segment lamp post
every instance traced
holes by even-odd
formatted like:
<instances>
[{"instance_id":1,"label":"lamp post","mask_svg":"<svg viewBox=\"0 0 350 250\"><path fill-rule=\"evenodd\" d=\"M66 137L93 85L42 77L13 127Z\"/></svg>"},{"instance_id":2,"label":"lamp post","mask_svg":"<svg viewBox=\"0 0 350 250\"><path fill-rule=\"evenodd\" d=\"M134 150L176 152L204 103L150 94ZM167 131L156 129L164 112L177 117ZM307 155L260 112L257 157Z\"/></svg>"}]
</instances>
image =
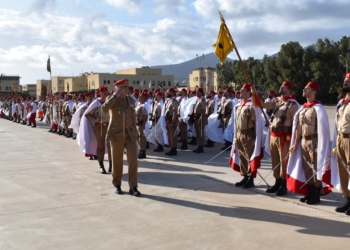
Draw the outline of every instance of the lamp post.
<instances>
[{"instance_id":1,"label":"lamp post","mask_svg":"<svg viewBox=\"0 0 350 250\"><path fill-rule=\"evenodd\" d=\"M203 54L200 56L199 57L197 53L196 55L196 59L200 61L199 77L199 79L200 87L204 87L202 85L202 81L201 83L202 79L201 75L202 67L202 60L206 59L204 58L204 54Z\"/></svg>"}]
</instances>

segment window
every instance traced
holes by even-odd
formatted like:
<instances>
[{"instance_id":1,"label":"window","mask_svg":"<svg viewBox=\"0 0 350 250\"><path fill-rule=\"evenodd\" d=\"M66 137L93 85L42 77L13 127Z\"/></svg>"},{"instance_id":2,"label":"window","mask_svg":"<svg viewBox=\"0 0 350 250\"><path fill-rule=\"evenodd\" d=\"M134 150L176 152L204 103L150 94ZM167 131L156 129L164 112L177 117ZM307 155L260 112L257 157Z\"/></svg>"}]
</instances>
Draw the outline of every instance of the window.
<instances>
[{"instance_id":1,"label":"window","mask_svg":"<svg viewBox=\"0 0 350 250\"><path fill-rule=\"evenodd\" d=\"M133 84L135 84L135 81L133 79Z\"/></svg>"},{"instance_id":2,"label":"window","mask_svg":"<svg viewBox=\"0 0 350 250\"><path fill-rule=\"evenodd\" d=\"M171 86L171 81L168 81L168 86Z\"/></svg>"},{"instance_id":3,"label":"window","mask_svg":"<svg viewBox=\"0 0 350 250\"><path fill-rule=\"evenodd\" d=\"M152 86L154 86L155 82L156 81L152 81Z\"/></svg>"},{"instance_id":4,"label":"window","mask_svg":"<svg viewBox=\"0 0 350 250\"><path fill-rule=\"evenodd\" d=\"M106 80L104 80L104 85L106 85Z\"/></svg>"},{"instance_id":5,"label":"window","mask_svg":"<svg viewBox=\"0 0 350 250\"><path fill-rule=\"evenodd\" d=\"M8 87L6 87L6 90L8 90Z\"/></svg>"},{"instance_id":6,"label":"window","mask_svg":"<svg viewBox=\"0 0 350 250\"><path fill-rule=\"evenodd\" d=\"M137 81L137 84L139 84L139 81Z\"/></svg>"},{"instance_id":7,"label":"window","mask_svg":"<svg viewBox=\"0 0 350 250\"><path fill-rule=\"evenodd\" d=\"M107 83L110 84L110 80L108 80Z\"/></svg>"}]
</instances>

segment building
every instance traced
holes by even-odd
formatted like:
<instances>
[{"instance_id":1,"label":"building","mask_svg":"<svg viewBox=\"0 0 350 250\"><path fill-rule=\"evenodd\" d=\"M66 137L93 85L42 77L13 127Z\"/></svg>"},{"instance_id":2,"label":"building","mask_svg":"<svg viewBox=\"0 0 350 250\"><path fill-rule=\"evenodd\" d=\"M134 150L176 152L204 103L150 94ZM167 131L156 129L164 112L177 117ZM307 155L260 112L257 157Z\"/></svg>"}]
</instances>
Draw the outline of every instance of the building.
<instances>
[{"instance_id":1,"label":"building","mask_svg":"<svg viewBox=\"0 0 350 250\"><path fill-rule=\"evenodd\" d=\"M135 88L140 90L143 89L154 90L158 88L164 91L170 87L174 87L174 75L162 75L162 69L153 68L145 67L135 68L117 71L116 74L104 73L88 73L87 78L88 89L90 90L99 88L101 86L107 86L109 91L114 90L114 82L123 79L129 79L129 86L133 86Z\"/></svg>"},{"instance_id":2,"label":"building","mask_svg":"<svg viewBox=\"0 0 350 250\"><path fill-rule=\"evenodd\" d=\"M36 97L38 98L46 96L49 94L52 94L52 85L51 80L47 80L41 79L43 80L37 80L36 87Z\"/></svg>"},{"instance_id":3,"label":"building","mask_svg":"<svg viewBox=\"0 0 350 250\"><path fill-rule=\"evenodd\" d=\"M22 84L24 85L20 85L22 86L22 91L20 92L28 92L29 96L39 97L37 95L37 85L35 84Z\"/></svg>"},{"instance_id":4,"label":"building","mask_svg":"<svg viewBox=\"0 0 350 250\"><path fill-rule=\"evenodd\" d=\"M65 79L71 78L73 77L65 76L54 76L56 77L52 77L51 82L52 80L52 86L51 90L52 94L63 92L64 92L65 89L64 82Z\"/></svg>"},{"instance_id":5,"label":"building","mask_svg":"<svg viewBox=\"0 0 350 250\"><path fill-rule=\"evenodd\" d=\"M193 70L191 74L189 76L189 80L188 89L190 90L194 90L198 87L199 87L203 88L205 92L207 92L211 90L215 91L215 92L219 90L216 70L215 68L207 67L200 67L202 68L197 68Z\"/></svg>"},{"instance_id":6,"label":"building","mask_svg":"<svg viewBox=\"0 0 350 250\"><path fill-rule=\"evenodd\" d=\"M87 73L83 73L85 74L80 74L80 76L68 78L64 79L64 92L75 93L87 92L88 90Z\"/></svg>"},{"instance_id":7,"label":"building","mask_svg":"<svg viewBox=\"0 0 350 250\"><path fill-rule=\"evenodd\" d=\"M21 77L17 75L9 75L1 74L0 77L0 95L6 95L12 93L12 91L16 92L20 92L20 79Z\"/></svg>"}]
</instances>

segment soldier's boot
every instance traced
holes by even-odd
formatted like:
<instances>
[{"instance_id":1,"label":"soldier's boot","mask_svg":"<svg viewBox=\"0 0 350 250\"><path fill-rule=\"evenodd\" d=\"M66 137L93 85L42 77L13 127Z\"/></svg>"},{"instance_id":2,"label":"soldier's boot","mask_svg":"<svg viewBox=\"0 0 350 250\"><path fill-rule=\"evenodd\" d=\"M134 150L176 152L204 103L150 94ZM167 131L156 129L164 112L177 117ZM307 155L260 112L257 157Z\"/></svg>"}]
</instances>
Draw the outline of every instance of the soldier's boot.
<instances>
[{"instance_id":1,"label":"soldier's boot","mask_svg":"<svg viewBox=\"0 0 350 250\"><path fill-rule=\"evenodd\" d=\"M68 138L72 138L73 136L73 132L71 131L69 131L67 137Z\"/></svg>"},{"instance_id":2,"label":"soldier's boot","mask_svg":"<svg viewBox=\"0 0 350 250\"><path fill-rule=\"evenodd\" d=\"M177 148L175 147L176 148L172 148L168 155L171 156L176 156L177 154Z\"/></svg>"},{"instance_id":3,"label":"soldier's boot","mask_svg":"<svg viewBox=\"0 0 350 250\"><path fill-rule=\"evenodd\" d=\"M74 135L72 131L72 139L75 140L76 140L76 134Z\"/></svg>"},{"instance_id":4,"label":"soldier's boot","mask_svg":"<svg viewBox=\"0 0 350 250\"><path fill-rule=\"evenodd\" d=\"M52 132L53 131L51 127L50 130L47 132Z\"/></svg>"},{"instance_id":5,"label":"soldier's boot","mask_svg":"<svg viewBox=\"0 0 350 250\"><path fill-rule=\"evenodd\" d=\"M241 187L242 186L248 181L249 177L246 175L244 175L243 179L239 182L235 183L236 188L237 187Z\"/></svg>"},{"instance_id":6,"label":"soldier's boot","mask_svg":"<svg viewBox=\"0 0 350 250\"><path fill-rule=\"evenodd\" d=\"M308 199L307 199L306 203L309 205L313 205L319 203L320 203L320 195L321 187L314 187L313 193L312 194L310 198Z\"/></svg>"},{"instance_id":7,"label":"soldier's boot","mask_svg":"<svg viewBox=\"0 0 350 250\"><path fill-rule=\"evenodd\" d=\"M163 150L164 150L162 145L158 144L158 147L152 151L156 152L163 152Z\"/></svg>"},{"instance_id":8,"label":"soldier's boot","mask_svg":"<svg viewBox=\"0 0 350 250\"><path fill-rule=\"evenodd\" d=\"M94 155L93 158L95 160L97 160L97 155Z\"/></svg>"},{"instance_id":9,"label":"soldier's boot","mask_svg":"<svg viewBox=\"0 0 350 250\"><path fill-rule=\"evenodd\" d=\"M349 198L348 196L347 201L343 206L339 207L336 208L335 211L340 213L343 212L350 212L348 211L350 208L350 196ZM347 215L349 215L348 213Z\"/></svg>"},{"instance_id":10,"label":"soldier's boot","mask_svg":"<svg viewBox=\"0 0 350 250\"><path fill-rule=\"evenodd\" d=\"M249 180L243 185L243 188L249 188L254 187L254 178L255 177L251 176L247 179Z\"/></svg>"},{"instance_id":11,"label":"soldier's boot","mask_svg":"<svg viewBox=\"0 0 350 250\"><path fill-rule=\"evenodd\" d=\"M276 193L279 189L281 185L281 180L283 179L279 178L276 178L275 180L275 184L271 187L266 190L266 193Z\"/></svg>"},{"instance_id":12,"label":"soldier's boot","mask_svg":"<svg viewBox=\"0 0 350 250\"><path fill-rule=\"evenodd\" d=\"M196 137L193 137L192 135L192 139L190 143L187 144L193 145L197 145L197 141Z\"/></svg>"},{"instance_id":13,"label":"soldier's boot","mask_svg":"<svg viewBox=\"0 0 350 250\"><path fill-rule=\"evenodd\" d=\"M90 155L89 160L94 160L93 156L91 156Z\"/></svg>"},{"instance_id":14,"label":"soldier's boot","mask_svg":"<svg viewBox=\"0 0 350 250\"><path fill-rule=\"evenodd\" d=\"M104 167L104 166L103 162L99 162L100 170L99 170L101 174L106 174L107 173Z\"/></svg>"},{"instance_id":15,"label":"soldier's boot","mask_svg":"<svg viewBox=\"0 0 350 250\"><path fill-rule=\"evenodd\" d=\"M314 191L314 186L309 184L308 187L308 194L305 196L299 199L300 202L304 203L309 199L310 199Z\"/></svg>"},{"instance_id":16,"label":"soldier's boot","mask_svg":"<svg viewBox=\"0 0 350 250\"><path fill-rule=\"evenodd\" d=\"M43 118L41 118L40 121L43 121Z\"/></svg>"},{"instance_id":17,"label":"soldier's boot","mask_svg":"<svg viewBox=\"0 0 350 250\"><path fill-rule=\"evenodd\" d=\"M198 148L194 150L193 151L193 152L198 153L204 153L203 146L198 146Z\"/></svg>"},{"instance_id":18,"label":"soldier's boot","mask_svg":"<svg viewBox=\"0 0 350 250\"><path fill-rule=\"evenodd\" d=\"M138 157L141 155L142 151L143 150L139 150L139 152L137 156Z\"/></svg>"},{"instance_id":19,"label":"soldier's boot","mask_svg":"<svg viewBox=\"0 0 350 250\"><path fill-rule=\"evenodd\" d=\"M231 145L231 143L229 141L225 140L225 145L222 149L221 147L221 150L229 150L229 148Z\"/></svg>"},{"instance_id":20,"label":"soldier's boot","mask_svg":"<svg viewBox=\"0 0 350 250\"><path fill-rule=\"evenodd\" d=\"M24 120L23 119L22 125L26 125L26 121Z\"/></svg>"},{"instance_id":21,"label":"soldier's boot","mask_svg":"<svg viewBox=\"0 0 350 250\"><path fill-rule=\"evenodd\" d=\"M282 179L281 181L281 185L277 192L276 191L276 196L285 196L283 195L287 194L286 181L286 179Z\"/></svg>"},{"instance_id":22,"label":"soldier's boot","mask_svg":"<svg viewBox=\"0 0 350 250\"><path fill-rule=\"evenodd\" d=\"M141 152L138 156L138 159L142 159L146 158L146 151L144 150L142 151Z\"/></svg>"},{"instance_id":23,"label":"soldier's boot","mask_svg":"<svg viewBox=\"0 0 350 250\"><path fill-rule=\"evenodd\" d=\"M117 194L121 194L119 195L123 194L123 192L120 185L119 185L117 187L116 185L115 193Z\"/></svg>"},{"instance_id":24,"label":"soldier's boot","mask_svg":"<svg viewBox=\"0 0 350 250\"><path fill-rule=\"evenodd\" d=\"M149 142L146 142L146 149L149 149Z\"/></svg>"},{"instance_id":25,"label":"soldier's boot","mask_svg":"<svg viewBox=\"0 0 350 250\"><path fill-rule=\"evenodd\" d=\"M32 125L31 122L28 122L27 126L31 126Z\"/></svg>"},{"instance_id":26,"label":"soldier's boot","mask_svg":"<svg viewBox=\"0 0 350 250\"><path fill-rule=\"evenodd\" d=\"M204 146L205 147L214 147L214 145L213 140L212 142L209 138L207 142Z\"/></svg>"},{"instance_id":27,"label":"soldier's boot","mask_svg":"<svg viewBox=\"0 0 350 250\"><path fill-rule=\"evenodd\" d=\"M59 135L62 133L60 132L62 132L60 128L59 128L56 133Z\"/></svg>"},{"instance_id":28,"label":"soldier's boot","mask_svg":"<svg viewBox=\"0 0 350 250\"><path fill-rule=\"evenodd\" d=\"M108 172L111 173L112 171L112 162L110 159L109 163L109 167Z\"/></svg>"},{"instance_id":29,"label":"soldier's boot","mask_svg":"<svg viewBox=\"0 0 350 250\"><path fill-rule=\"evenodd\" d=\"M181 146L179 147L178 148L178 149L183 150L184 150L188 149L187 142L188 141L183 141Z\"/></svg>"}]
</instances>

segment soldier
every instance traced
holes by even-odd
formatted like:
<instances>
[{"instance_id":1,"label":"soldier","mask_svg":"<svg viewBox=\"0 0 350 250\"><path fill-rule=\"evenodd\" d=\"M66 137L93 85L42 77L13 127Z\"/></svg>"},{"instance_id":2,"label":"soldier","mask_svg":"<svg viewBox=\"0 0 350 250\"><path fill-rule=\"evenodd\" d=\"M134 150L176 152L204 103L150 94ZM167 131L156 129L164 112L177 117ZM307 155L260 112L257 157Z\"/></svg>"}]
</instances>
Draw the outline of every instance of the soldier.
<instances>
[{"instance_id":1,"label":"soldier","mask_svg":"<svg viewBox=\"0 0 350 250\"><path fill-rule=\"evenodd\" d=\"M72 117L73 107L74 104L72 100L72 95L67 95L67 100L64 106L63 110L64 122L66 134L64 135L68 138L74 137L73 136L73 130L68 128L71 122Z\"/></svg>"},{"instance_id":2,"label":"soldier","mask_svg":"<svg viewBox=\"0 0 350 250\"><path fill-rule=\"evenodd\" d=\"M235 97L237 102L240 102L241 100L241 95L240 91L237 90L235 93Z\"/></svg>"},{"instance_id":3,"label":"soldier","mask_svg":"<svg viewBox=\"0 0 350 250\"><path fill-rule=\"evenodd\" d=\"M219 111L219 115L218 119L221 119L221 126L224 132L226 129L231 117L231 114L233 107L230 96L230 89L227 88L224 93L224 99L221 106ZM220 150L227 150L231 145L231 143L229 141L225 140L225 146Z\"/></svg>"},{"instance_id":4,"label":"soldier","mask_svg":"<svg viewBox=\"0 0 350 250\"><path fill-rule=\"evenodd\" d=\"M155 105L153 106L152 115L152 123L153 133L157 144L157 148L153 150L155 151L153 152L163 152L164 137L161 126L162 126L161 118L163 105L164 105L163 98L163 93L159 91L155 91Z\"/></svg>"},{"instance_id":5,"label":"soldier","mask_svg":"<svg viewBox=\"0 0 350 250\"><path fill-rule=\"evenodd\" d=\"M275 98L275 92L273 90L269 90L268 92L268 96L265 100L265 102L272 102ZM271 116L273 110L271 109L266 109L266 112L269 117Z\"/></svg>"},{"instance_id":6,"label":"soldier","mask_svg":"<svg viewBox=\"0 0 350 250\"><path fill-rule=\"evenodd\" d=\"M187 90L183 88L179 93L180 98L179 101L178 113L179 125L180 132L182 145L179 147L177 149L184 150L188 149L187 142L187 122L182 119L181 119L180 115L181 103L187 101Z\"/></svg>"},{"instance_id":7,"label":"soldier","mask_svg":"<svg viewBox=\"0 0 350 250\"><path fill-rule=\"evenodd\" d=\"M246 188L254 187L254 179L256 175L256 170L260 167L262 155L261 156L262 148L262 122L260 118L261 112L259 108L255 108L252 104L251 97L251 85L247 84L244 84L240 92L241 102L234 107L234 122L235 126L234 133L234 142L233 147L231 150L230 164L233 169L240 172L243 177L241 181L236 183L234 186Z\"/></svg>"},{"instance_id":8,"label":"soldier","mask_svg":"<svg viewBox=\"0 0 350 250\"><path fill-rule=\"evenodd\" d=\"M205 116L206 110L206 103L204 99L204 91L202 88L198 88L196 94L198 99L195 105L194 110L194 114L195 118L194 125L197 137L197 141L198 147L197 149L193 150L193 152L198 153L202 153L204 152L203 148L205 139L205 133L204 131L205 127L208 123L208 121L206 115Z\"/></svg>"},{"instance_id":9,"label":"soldier","mask_svg":"<svg viewBox=\"0 0 350 250\"><path fill-rule=\"evenodd\" d=\"M138 159L142 159L146 158L146 143L147 145L146 138L144 132L146 123L148 120L148 114L147 110L144 105L149 96L148 93L144 92L140 95L139 100L139 102L136 108L136 127L137 131L138 139L139 150Z\"/></svg>"},{"instance_id":10,"label":"soldier","mask_svg":"<svg viewBox=\"0 0 350 250\"><path fill-rule=\"evenodd\" d=\"M99 90L101 97L92 102L84 113L87 119L89 119L94 125L93 129L94 133L97 143L97 147L96 151L97 159L99 163L100 171L101 174L106 174L106 169L105 171L103 160L104 162L104 157L106 149L106 136L110 118L108 113L102 112L102 106L105 102L106 98L109 94L106 86L100 86ZM112 166L110 146L109 148L107 144L109 164L109 168L108 172L112 172ZM93 140L92 137L88 139Z\"/></svg>"},{"instance_id":11,"label":"soldier","mask_svg":"<svg viewBox=\"0 0 350 250\"><path fill-rule=\"evenodd\" d=\"M265 144L269 145L269 149L271 153L272 166L274 169L273 174L275 178L275 184L266 190L267 193L276 193L277 196L282 196L287 193L286 182L286 177L287 157L289 150L292 128L293 117L299 108L298 104L295 100L290 98L294 86L292 82L283 81L280 91L281 97L271 102L262 103L262 108L271 109L273 110L270 120L270 124L269 128L270 132L270 136L267 136L267 141ZM254 88L252 88L253 94L259 95ZM278 165L278 167L274 167Z\"/></svg>"},{"instance_id":12,"label":"soldier","mask_svg":"<svg viewBox=\"0 0 350 250\"><path fill-rule=\"evenodd\" d=\"M57 114L58 126L58 130L57 134L59 135L63 135L64 133L64 128L62 123L63 121L63 105L65 101L65 96L63 92L59 94L60 99L57 101L56 106Z\"/></svg>"},{"instance_id":13,"label":"soldier","mask_svg":"<svg viewBox=\"0 0 350 250\"><path fill-rule=\"evenodd\" d=\"M206 118L207 117L208 119L210 115L214 113L215 107L217 100L214 100L215 92L211 90L211 91L208 92L207 97ZM214 142L208 138L207 143L203 146L206 147L214 147Z\"/></svg>"},{"instance_id":14,"label":"soldier","mask_svg":"<svg viewBox=\"0 0 350 250\"><path fill-rule=\"evenodd\" d=\"M350 141L350 104L350 73L347 73L344 80L343 87L343 92L345 93L345 97L339 102L337 106L336 121L335 133L333 134L337 136L333 138L333 142L332 146L333 148L332 152L336 155L336 159L332 160L332 165L337 165L339 176L340 185L343 197L346 199L346 203L342 206L336 208L336 212L343 213L350 216L350 186L349 182L350 174L350 147L349 149ZM331 183L335 186L339 186L337 185Z\"/></svg>"},{"instance_id":15,"label":"soldier","mask_svg":"<svg viewBox=\"0 0 350 250\"><path fill-rule=\"evenodd\" d=\"M35 118L36 118L37 107L38 105L36 101L35 102L35 97L32 97L32 101L30 106L29 121L30 123L28 124L33 124L32 127L33 128L37 127L36 126L36 122Z\"/></svg>"},{"instance_id":16,"label":"soldier","mask_svg":"<svg viewBox=\"0 0 350 250\"><path fill-rule=\"evenodd\" d=\"M166 155L173 156L177 155L177 138L176 131L178 124L178 114L177 116L178 108L178 103L175 96L175 89L173 88L168 88L166 94L167 92L167 98L168 98L165 104L165 114L166 126L168 134L169 142L171 150L169 152L165 153Z\"/></svg>"},{"instance_id":17,"label":"soldier","mask_svg":"<svg viewBox=\"0 0 350 250\"><path fill-rule=\"evenodd\" d=\"M110 141L113 167L112 174L113 178L112 182L116 189L115 192L118 194L123 194L121 187L121 181L123 173L123 156L124 148L126 149L127 157L127 161L129 165L128 173L129 187L129 194L136 196L141 196L141 194L137 188L137 176L138 168L136 135L136 120L134 99L126 95L127 92L128 80L123 78L115 83L116 90L114 94L106 99L106 101L102 106L102 112L109 112L111 117L106 138Z\"/></svg>"},{"instance_id":18,"label":"soldier","mask_svg":"<svg viewBox=\"0 0 350 250\"><path fill-rule=\"evenodd\" d=\"M320 202L320 195L322 187L322 167L326 162L330 154L330 149L329 126L327 113L321 102L316 100L316 95L320 88L319 84L310 81L303 90L303 97L307 97L307 101L295 115L293 123L291 146L289 150L292 154L288 162L287 171L288 179L287 186L290 191L297 193L305 194L305 197L299 199L302 202L310 205L315 204ZM298 179L298 175L294 176L292 172L301 172L299 169L304 171L306 180L308 180L308 189L301 190L301 186L296 185L295 183L301 183L306 181ZM299 160L296 160L302 158L302 164L298 164ZM296 177L299 182L295 181Z\"/></svg>"}]
</instances>

